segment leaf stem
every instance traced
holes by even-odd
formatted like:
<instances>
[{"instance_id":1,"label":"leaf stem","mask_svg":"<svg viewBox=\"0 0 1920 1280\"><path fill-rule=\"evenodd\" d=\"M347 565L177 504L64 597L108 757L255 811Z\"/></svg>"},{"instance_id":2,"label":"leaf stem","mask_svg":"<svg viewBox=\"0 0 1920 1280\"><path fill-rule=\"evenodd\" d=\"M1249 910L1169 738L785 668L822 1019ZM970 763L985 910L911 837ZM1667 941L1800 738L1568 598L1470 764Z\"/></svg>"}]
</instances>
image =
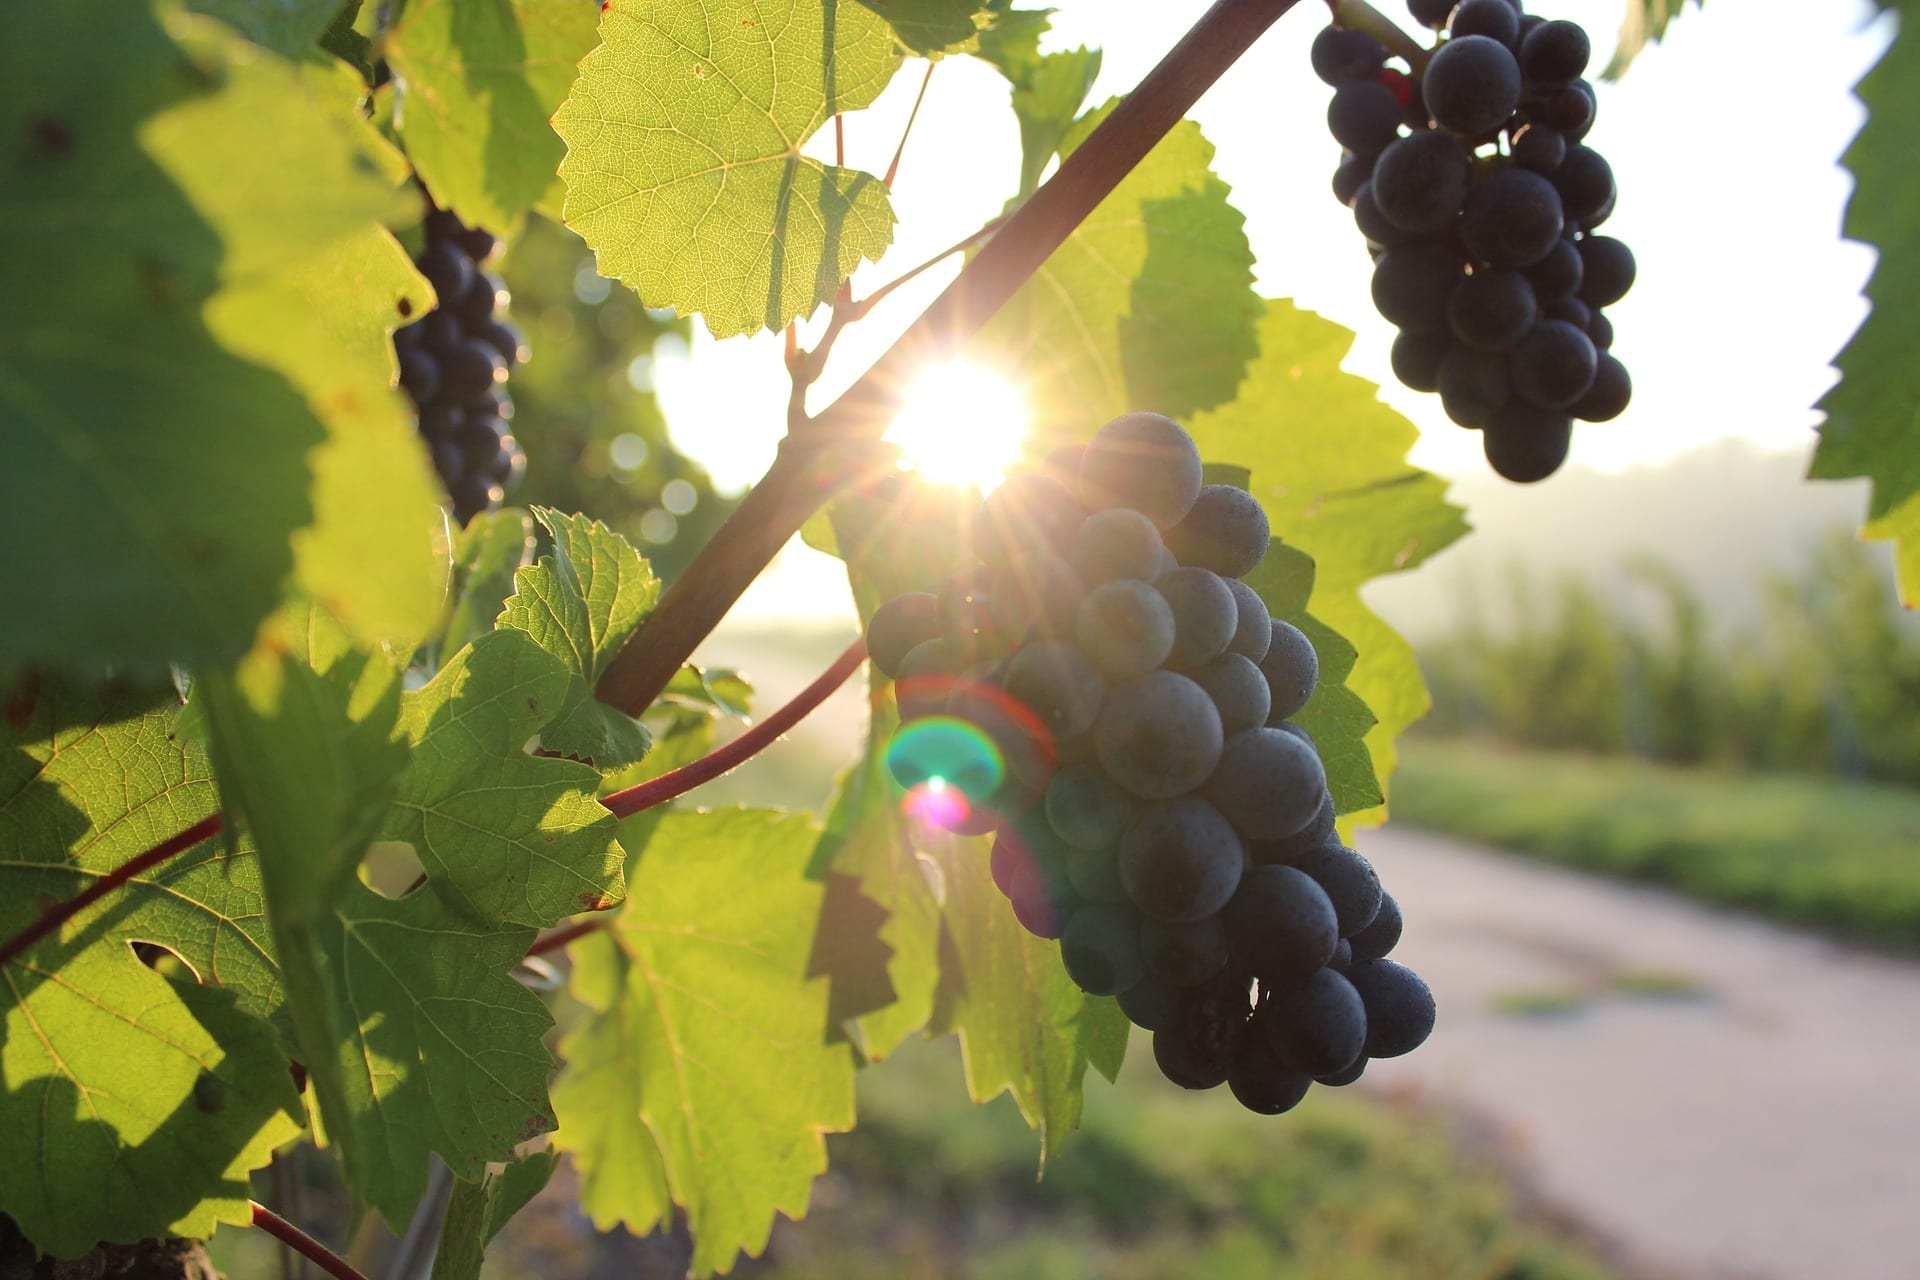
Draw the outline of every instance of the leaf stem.
<instances>
[{"instance_id":1,"label":"leaf stem","mask_svg":"<svg viewBox=\"0 0 1920 1280\"><path fill-rule=\"evenodd\" d=\"M929 61L914 103L893 157L883 178L883 185L890 191L897 177L904 151L927 93L931 78L937 63Z\"/></svg>"},{"instance_id":2,"label":"leaf stem","mask_svg":"<svg viewBox=\"0 0 1920 1280\"><path fill-rule=\"evenodd\" d=\"M1359 30L1377 39L1389 52L1406 60L1416 76L1421 74L1432 51L1422 45L1389 18L1364 0L1329 0L1334 23L1343 28Z\"/></svg>"},{"instance_id":3,"label":"leaf stem","mask_svg":"<svg viewBox=\"0 0 1920 1280\"><path fill-rule=\"evenodd\" d=\"M626 818L674 798L737 767L792 729L852 676L867 654L863 638L854 640L824 673L789 701L736 738L695 761L630 788L603 797L601 803L618 817Z\"/></svg>"},{"instance_id":4,"label":"leaf stem","mask_svg":"<svg viewBox=\"0 0 1920 1280\"><path fill-rule=\"evenodd\" d=\"M338 1280L368 1280L362 1273L300 1229L257 1202L251 1202L252 1225L267 1232Z\"/></svg>"},{"instance_id":5,"label":"leaf stem","mask_svg":"<svg viewBox=\"0 0 1920 1280\"><path fill-rule=\"evenodd\" d=\"M962 253L994 233L1005 224L1009 215L1002 215L991 220L972 233L912 268L900 276L877 288L868 296L854 304L855 319L862 318L886 297L912 280L958 253Z\"/></svg>"},{"instance_id":6,"label":"leaf stem","mask_svg":"<svg viewBox=\"0 0 1920 1280\"><path fill-rule=\"evenodd\" d=\"M604 927L612 917L608 914L598 914L571 923L541 936L529 948L525 956L530 958L563 948L571 943Z\"/></svg>"},{"instance_id":7,"label":"leaf stem","mask_svg":"<svg viewBox=\"0 0 1920 1280\"><path fill-rule=\"evenodd\" d=\"M143 872L151 869L213 837L223 829L223 815L218 811L190 827L168 838L97 880L80 894L49 906L31 924L0 946L0 967L12 962L34 945L92 904Z\"/></svg>"},{"instance_id":8,"label":"leaf stem","mask_svg":"<svg viewBox=\"0 0 1920 1280\"><path fill-rule=\"evenodd\" d=\"M659 696L687 658L794 533L837 488L821 484L828 475L850 476L844 443L877 440L897 411L899 395L917 368L957 347L975 334L1253 43L1299 0L1217 0L1185 36L1013 215L910 328L804 435L789 434L769 471L668 591L652 615L607 667L595 690L603 701L637 716Z\"/></svg>"}]
</instances>

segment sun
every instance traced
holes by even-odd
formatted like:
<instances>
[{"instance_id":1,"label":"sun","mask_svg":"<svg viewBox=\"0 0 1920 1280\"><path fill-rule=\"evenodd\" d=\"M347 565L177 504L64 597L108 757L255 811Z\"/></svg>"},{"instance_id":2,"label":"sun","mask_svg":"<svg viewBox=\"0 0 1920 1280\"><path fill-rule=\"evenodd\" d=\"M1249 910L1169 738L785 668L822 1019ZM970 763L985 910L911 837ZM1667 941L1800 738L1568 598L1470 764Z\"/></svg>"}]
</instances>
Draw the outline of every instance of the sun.
<instances>
[{"instance_id":1,"label":"sun","mask_svg":"<svg viewBox=\"0 0 1920 1280\"><path fill-rule=\"evenodd\" d=\"M945 484L977 486L983 494L995 489L1020 457L1031 423L1031 414L1018 387L998 372L963 360L928 366L903 393L901 411L884 437L901 448L904 462L929 480Z\"/></svg>"}]
</instances>

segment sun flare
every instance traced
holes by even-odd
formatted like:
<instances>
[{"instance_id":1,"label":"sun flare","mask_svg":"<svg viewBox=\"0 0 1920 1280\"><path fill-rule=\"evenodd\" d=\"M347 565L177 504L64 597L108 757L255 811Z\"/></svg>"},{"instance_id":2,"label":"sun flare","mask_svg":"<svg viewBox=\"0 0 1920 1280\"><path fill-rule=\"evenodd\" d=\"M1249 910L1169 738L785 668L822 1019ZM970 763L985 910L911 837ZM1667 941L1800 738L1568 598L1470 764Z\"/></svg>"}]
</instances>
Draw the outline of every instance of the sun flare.
<instances>
[{"instance_id":1,"label":"sun flare","mask_svg":"<svg viewBox=\"0 0 1920 1280\"><path fill-rule=\"evenodd\" d=\"M977 486L983 494L997 487L1020 456L1031 424L1031 414L1018 387L996 371L961 360L927 367L904 393L901 412L884 438L902 448L905 463L930 480L946 484Z\"/></svg>"}]
</instances>

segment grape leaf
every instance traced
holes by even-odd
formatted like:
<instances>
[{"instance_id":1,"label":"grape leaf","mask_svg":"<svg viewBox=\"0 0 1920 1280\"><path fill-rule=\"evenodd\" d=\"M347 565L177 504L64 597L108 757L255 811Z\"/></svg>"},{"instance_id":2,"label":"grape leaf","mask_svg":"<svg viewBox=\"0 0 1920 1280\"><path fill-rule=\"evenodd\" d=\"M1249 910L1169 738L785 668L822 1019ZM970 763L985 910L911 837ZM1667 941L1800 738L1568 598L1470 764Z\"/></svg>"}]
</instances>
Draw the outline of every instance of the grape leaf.
<instances>
[{"instance_id":1,"label":"grape leaf","mask_svg":"<svg viewBox=\"0 0 1920 1280\"><path fill-rule=\"evenodd\" d=\"M531 561L535 546L533 521L526 511L516 508L504 508L476 516L457 537L453 554L453 612L439 645L445 652L456 653L471 641L494 629L495 621L513 591L516 572Z\"/></svg>"},{"instance_id":2,"label":"grape leaf","mask_svg":"<svg viewBox=\"0 0 1920 1280\"><path fill-rule=\"evenodd\" d=\"M694 1238L694 1271L726 1272L741 1251L756 1255L764 1248L775 1212L803 1217L813 1178L827 1167L823 1134L852 1127L854 1056L829 1022L829 982L807 976L810 942L825 890L806 873L816 832L803 816L735 810L664 814L634 870L632 895L610 928L573 946L572 992L591 1011L562 1045L566 1065L552 1092L562 1125L555 1137L581 1175L581 1206L603 1229L619 1222L641 1233L673 1219L675 1204L684 1209Z\"/></svg>"},{"instance_id":3,"label":"grape leaf","mask_svg":"<svg viewBox=\"0 0 1920 1280\"><path fill-rule=\"evenodd\" d=\"M522 630L566 665L571 674L563 704L541 731L541 747L556 754L586 760L605 770L619 769L640 759L648 751L648 734L637 719L597 701L592 690L602 672L644 619L659 596L659 583L633 545L599 521L538 507L533 513L552 535L552 551L533 566L517 571L513 596L507 600L498 625Z\"/></svg>"},{"instance_id":4,"label":"grape leaf","mask_svg":"<svg viewBox=\"0 0 1920 1280\"><path fill-rule=\"evenodd\" d=\"M834 114L864 108L884 89L901 60L890 30L878 15L850 0L745 0L728 6L643 4L617 0L602 13L600 45L581 62L581 74L552 121L568 148L559 172L566 185L565 221L594 248L599 271L633 287L649 304L701 315L716 338L780 327L830 299L862 259L877 259L891 242L894 213L878 178L801 156L802 144Z\"/></svg>"},{"instance_id":5,"label":"grape leaf","mask_svg":"<svg viewBox=\"0 0 1920 1280\"><path fill-rule=\"evenodd\" d=\"M1446 482L1405 462L1418 431L1407 420L1377 399L1375 385L1340 368L1352 344L1352 332L1283 300L1271 300L1259 328L1261 351L1234 401L1187 423L1204 457L1251 468L1251 488L1267 512L1276 536L1311 559L1311 613L1359 651L1344 679L1349 694L1379 718L1366 737L1374 772L1383 781L1394 769L1394 738L1427 711L1431 701L1409 645L1360 599L1362 585L1376 577L1413 568L1468 531L1460 509L1445 501ZM1309 707L1300 720L1327 754L1331 744L1321 740L1337 707L1332 703ZM1341 699L1336 720L1343 735L1360 727L1360 709ZM1283 567L1275 560L1258 571L1263 594Z\"/></svg>"},{"instance_id":6,"label":"grape leaf","mask_svg":"<svg viewBox=\"0 0 1920 1280\"><path fill-rule=\"evenodd\" d=\"M212 769L199 745L173 736L173 709L130 691L75 690L53 683L39 690L26 715L0 719L0 937L10 937L34 919L43 903L70 899L122 864L215 813L219 806ZM280 980L267 928L258 866L250 854L212 838L131 880L84 915L88 928L102 944L159 943L178 955L202 981L228 988L254 1015L270 1019L281 1009Z\"/></svg>"},{"instance_id":7,"label":"grape leaf","mask_svg":"<svg viewBox=\"0 0 1920 1280\"><path fill-rule=\"evenodd\" d=\"M298 1098L271 1029L240 1011L233 993L169 980L148 969L126 947L90 945L87 922L71 925L66 939L47 939L5 970L6 1011L0 1056L0 1201L37 1246L63 1258L84 1254L100 1239L123 1241L155 1236L206 1236L218 1222L250 1222L248 1174L300 1130Z\"/></svg>"},{"instance_id":8,"label":"grape leaf","mask_svg":"<svg viewBox=\"0 0 1920 1280\"><path fill-rule=\"evenodd\" d=\"M23 8L0 49L0 134L15 140L0 159L0 295L36 301L0 314L0 432L10 443L9 465L0 476L0 536L37 554L8 557L0 575L12 620L0 633L0 674L26 663L150 670L167 660L216 664L237 658L274 604L293 561L288 538L311 519L307 454L326 437L321 422L280 375L234 356L202 322L202 307L221 287L254 284L326 252L394 207L394 198L351 124L318 102L295 71L206 20L173 13L164 26L144 7L65 5Z\"/></svg>"},{"instance_id":9,"label":"grape leaf","mask_svg":"<svg viewBox=\"0 0 1920 1280\"><path fill-rule=\"evenodd\" d=\"M346 0L191 0L188 7L194 11L229 24L253 42L288 57L296 57L311 48L346 4Z\"/></svg>"},{"instance_id":10,"label":"grape leaf","mask_svg":"<svg viewBox=\"0 0 1920 1280\"><path fill-rule=\"evenodd\" d=\"M1601 74L1604 79L1615 80L1624 74L1632 62L1648 45L1664 38L1668 24L1684 11L1688 0L1627 0L1616 42L1615 54ZM1692 0L1697 8L1705 0Z\"/></svg>"},{"instance_id":11,"label":"grape leaf","mask_svg":"<svg viewBox=\"0 0 1920 1280\"><path fill-rule=\"evenodd\" d=\"M577 62L595 45L596 8L582 0L410 0L385 37L387 57L402 86L396 117L407 151L435 199L469 223L504 231L557 187L556 170L564 149L548 122L574 80Z\"/></svg>"},{"instance_id":12,"label":"grape leaf","mask_svg":"<svg viewBox=\"0 0 1920 1280\"><path fill-rule=\"evenodd\" d=\"M314 926L333 1005L330 1022L340 1033L335 1064L346 1099L347 1122L326 1115L329 1137L341 1145L354 1188L399 1231L425 1189L429 1154L437 1153L458 1176L477 1181L488 1162L507 1159L515 1146L554 1126L545 1086L556 1064L541 1040L554 1023L543 1003L510 975L534 939L534 930L483 925L458 917L430 893L416 892L392 902L355 882L340 908Z\"/></svg>"},{"instance_id":13,"label":"grape leaf","mask_svg":"<svg viewBox=\"0 0 1920 1280\"><path fill-rule=\"evenodd\" d=\"M451 1193L430 1280L479 1280L485 1248L506 1222L547 1185L560 1160L559 1150L550 1149L511 1160L499 1175L488 1173L479 1181L457 1180Z\"/></svg>"},{"instance_id":14,"label":"grape leaf","mask_svg":"<svg viewBox=\"0 0 1920 1280\"><path fill-rule=\"evenodd\" d=\"M1066 973L1055 942L1038 938L1025 931L989 877L987 840L955 838L939 856L945 884L941 945L942 969L931 1033L955 1032L960 1039L969 1093L977 1103L1009 1091L1026 1119L1040 1134L1042 1164L1080 1120L1085 1072L1090 1063L1110 1080L1116 1078L1126 1050L1130 1024L1111 998L1086 995Z\"/></svg>"},{"instance_id":15,"label":"grape leaf","mask_svg":"<svg viewBox=\"0 0 1920 1280\"><path fill-rule=\"evenodd\" d=\"M1191 121L1178 124L1089 216L983 330L972 347L976 357L1006 370L1022 384L1035 418L1071 435L1090 435L1100 424L1124 412L1149 409L1177 417L1230 400L1257 345L1255 326L1261 303L1252 289L1252 256L1241 215L1227 201L1228 187L1208 169L1214 150ZM1111 103L1076 123L1059 149L1068 155L1112 107Z\"/></svg>"},{"instance_id":16,"label":"grape leaf","mask_svg":"<svg viewBox=\"0 0 1920 1280\"><path fill-rule=\"evenodd\" d=\"M998 69L1012 85L1011 103L1021 134L1023 158L1019 194L1024 197L1037 187L1041 174L1063 143L1098 75L1102 60L1101 50L1084 47L1041 55L1038 40L1049 26L1048 11L1003 12L980 40L980 56Z\"/></svg>"},{"instance_id":17,"label":"grape leaf","mask_svg":"<svg viewBox=\"0 0 1920 1280\"><path fill-rule=\"evenodd\" d=\"M1842 379L1819 403L1826 416L1809 473L1815 479L1869 478L1873 483L1864 536L1894 542L1900 594L1910 608L1920 601L1920 455L1913 443L1920 428L1920 374L1911 358L1920 303L1920 173L1911 162L1910 123L1920 109L1920 41L1908 7L1891 47L1855 89L1870 115L1843 158L1856 183L1845 214L1845 235L1876 247L1879 257L1866 291L1873 310L1836 360Z\"/></svg>"},{"instance_id":18,"label":"grape leaf","mask_svg":"<svg viewBox=\"0 0 1920 1280\"><path fill-rule=\"evenodd\" d=\"M861 4L885 18L906 50L916 55L933 56L971 48L976 42L980 27L987 21L983 0L858 0Z\"/></svg>"},{"instance_id":19,"label":"grape leaf","mask_svg":"<svg viewBox=\"0 0 1920 1280\"><path fill-rule=\"evenodd\" d=\"M562 709L571 678L566 666L521 630L505 629L488 633L448 661L426 686L403 696L398 728L414 750L382 837L409 842L429 877L429 886L453 909L487 925L544 928L578 912L605 908L621 898L624 853L614 835L615 819L595 800L599 772L577 762L529 755L523 746Z\"/></svg>"}]
</instances>

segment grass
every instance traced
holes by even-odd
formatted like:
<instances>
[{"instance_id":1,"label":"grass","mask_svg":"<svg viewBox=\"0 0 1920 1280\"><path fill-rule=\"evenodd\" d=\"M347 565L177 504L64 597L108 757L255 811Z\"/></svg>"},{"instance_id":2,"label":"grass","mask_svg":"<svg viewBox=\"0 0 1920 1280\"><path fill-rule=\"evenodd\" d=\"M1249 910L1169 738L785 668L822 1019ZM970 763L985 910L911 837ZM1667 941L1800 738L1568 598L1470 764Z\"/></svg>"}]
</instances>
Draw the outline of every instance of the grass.
<instances>
[{"instance_id":1,"label":"grass","mask_svg":"<svg viewBox=\"0 0 1920 1280\"><path fill-rule=\"evenodd\" d=\"M1394 815L1411 824L1470 838L1588 870L1667 885L1704 901L1750 910L1782 921L1898 949L1920 949L1920 790L1794 775L1740 774L1646 764L1629 760L1527 750L1504 750L1471 743L1417 739L1405 743L1392 797Z\"/></svg>"}]
</instances>

